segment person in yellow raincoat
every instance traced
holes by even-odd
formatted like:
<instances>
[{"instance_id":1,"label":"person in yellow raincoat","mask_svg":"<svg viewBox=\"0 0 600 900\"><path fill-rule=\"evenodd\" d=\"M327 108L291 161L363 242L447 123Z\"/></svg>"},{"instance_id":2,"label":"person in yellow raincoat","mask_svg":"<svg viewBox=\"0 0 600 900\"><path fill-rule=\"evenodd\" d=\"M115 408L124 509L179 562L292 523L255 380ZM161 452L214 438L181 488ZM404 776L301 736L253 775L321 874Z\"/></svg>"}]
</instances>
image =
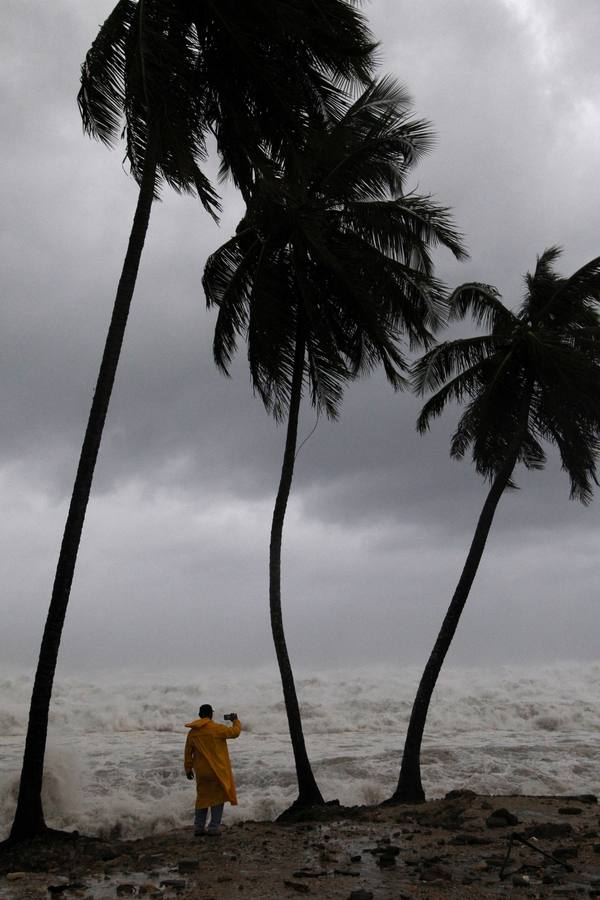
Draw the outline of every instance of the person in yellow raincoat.
<instances>
[{"instance_id":1,"label":"person in yellow raincoat","mask_svg":"<svg viewBox=\"0 0 600 900\"><path fill-rule=\"evenodd\" d=\"M235 713L231 717L232 723L230 727L213 722L213 708L208 704L203 704L199 710L200 718L185 725L191 729L186 740L184 759L184 766L187 779L196 779L196 798L194 823L196 836L208 835L213 836L218 835L225 801L237 806L236 789L226 741L238 737L241 731L241 724ZM207 831L205 828L209 806L211 810L210 822Z\"/></svg>"}]
</instances>

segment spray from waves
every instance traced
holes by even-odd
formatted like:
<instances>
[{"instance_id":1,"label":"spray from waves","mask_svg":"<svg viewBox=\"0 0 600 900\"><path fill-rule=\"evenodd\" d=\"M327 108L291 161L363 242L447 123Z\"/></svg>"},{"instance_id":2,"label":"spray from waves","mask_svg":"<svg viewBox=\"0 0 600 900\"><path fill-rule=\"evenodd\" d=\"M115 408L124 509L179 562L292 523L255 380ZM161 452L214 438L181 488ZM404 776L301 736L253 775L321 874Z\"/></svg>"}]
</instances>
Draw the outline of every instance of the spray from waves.
<instances>
[{"instance_id":1,"label":"spray from waves","mask_svg":"<svg viewBox=\"0 0 600 900\"><path fill-rule=\"evenodd\" d=\"M238 709L246 730L231 747L241 803L227 813L229 818L273 818L295 797L295 776L280 685L275 671L234 673L203 675L128 675L99 678L94 684L66 678L57 683L52 706L44 790L45 809L49 823L90 833L136 835L177 827L190 821L194 792L183 776L181 759L186 722L195 717L200 702L213 702L218 717L230 709ZM423 770L428 796L439 796L452 788L466 786L481 792L565 793L600 792L600 665L578 664L532 668L448 669L443 675L432 704L423 751ZM308 749L324 794L347 804L379 802L391 793L397 777L403 738L420 672L416 669L370 668L307 674L297 679ZM0 684L0 836L8 831L14 810L30 692L30 679L14 677Z\"/></svg>"},{"instance_id":2,"label":"spray from waves","mask_svg":"<svg viewBox=\"0 0 600 900\"><path fill-rule=\"evenodd\" d=\"M89 683L69 678L55 684L50 719L50 730L60 734L122 733L144 731L179 733L185 722L195 715L200 701L207 698L224 710L235 707L244 712L246 729L258 734L287 734L285 711L278 676L270 670L239 674L230 672L201 678L194 674L154 676L114 675ZM428 731L443 734L450 739L465 732L536 731L560 732L600 729L600 664L561 664L553 667L449 668L442 675L431 706ZM381 731L391 727L401 731L409 715L420 672L415 667L400 669L381 667L333 671L297 677L307 733ZM30 679L22 676L0 682L0 735L19 736L26 732L31 685Z\"/></svg>"}]
</instances>

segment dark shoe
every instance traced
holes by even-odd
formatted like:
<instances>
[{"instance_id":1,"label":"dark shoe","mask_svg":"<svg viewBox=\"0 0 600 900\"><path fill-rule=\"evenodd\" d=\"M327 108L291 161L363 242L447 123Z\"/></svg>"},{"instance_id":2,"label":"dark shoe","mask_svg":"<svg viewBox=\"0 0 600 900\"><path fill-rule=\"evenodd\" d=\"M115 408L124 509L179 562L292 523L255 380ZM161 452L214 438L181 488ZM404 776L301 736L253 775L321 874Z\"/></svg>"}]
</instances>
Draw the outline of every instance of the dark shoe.
<instances>
[{"instance_id":1,"label":"dark shoe","mask_svg":"<svg viewBox=\"0 0 600 900\"><path fill-rule=\"evenodd\" d=\"M201 837L206 835L206 831L203 829L195 829L194 832L194 836L197 837Z\"/></svg>"},{"instance_id":2,"label":"dark shoe","mask_svg":"<svg viewBox=\"0 0 600 900\"><path fill-rule=\"evenodd\" d=\"M219 830L210 828L205 832L206 836L211 837L219 837L221 836L221 832Z\"/></svg>"}]
</instances>

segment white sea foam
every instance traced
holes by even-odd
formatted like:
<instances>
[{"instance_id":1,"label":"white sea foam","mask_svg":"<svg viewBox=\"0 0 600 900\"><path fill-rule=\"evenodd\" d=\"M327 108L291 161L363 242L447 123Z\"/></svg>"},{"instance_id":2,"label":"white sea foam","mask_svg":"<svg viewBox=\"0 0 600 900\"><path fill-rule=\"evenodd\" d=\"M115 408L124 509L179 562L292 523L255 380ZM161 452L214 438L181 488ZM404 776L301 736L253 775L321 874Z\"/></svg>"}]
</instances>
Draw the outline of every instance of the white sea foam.
<instances>
[{"instance_id":1,"label":"white sea foam","mask_svg":"<svg viewBox=\"0 0 600 900\"><path fill-rule=\"evenodd\" d=\"M231 708L238 710L246 731L230 746L241 804L228 812L228 818L274 818L295 796L295 776L280 685L274 672L232 673L199 677L166 676L106 677L89 683L63 678L54 689L44 787L44 805L49 823L61 827L75 827L90 833L119 833L132 836L181 825L190 819L194 788L183 778L181 758L186 722L195 717L199 702L213 702L218 717ZM423 773L428 796L438 796L457 786L488 792L569 793L600 792L600 664L563 664L544 668L446 669L432 703L423 752ZM397 776L403 737L419 673L415 670L380 667L320 673L296 679L308 749L322 793L348 804L377 802L392 792ZM0 682L0 838L7 832L14 809L31 686L28 678L16 677Z\"/></svg>"}]
</instances>

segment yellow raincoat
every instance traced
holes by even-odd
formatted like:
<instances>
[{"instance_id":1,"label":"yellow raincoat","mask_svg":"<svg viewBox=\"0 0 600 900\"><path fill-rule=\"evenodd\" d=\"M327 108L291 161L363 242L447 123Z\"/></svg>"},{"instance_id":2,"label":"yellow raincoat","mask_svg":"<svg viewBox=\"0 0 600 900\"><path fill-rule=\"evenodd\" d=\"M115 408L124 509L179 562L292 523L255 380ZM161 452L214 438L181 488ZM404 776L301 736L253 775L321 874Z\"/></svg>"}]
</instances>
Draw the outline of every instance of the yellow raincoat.
<instances>
[{"instance_id":1,"label":"yellow raincoat","mask_svg":"<svg viewBox=\"0 0 600 900\"><path fill-rule=\"evenodd\" d=\"M241 731L241 723L237 718L230 727L214 722L209 718L200 718L186 725L190 730L185 744L184 765L186 773L194 772L196 783L196 809L215 806L228 801L233 805L237 805L236 789L230 762L226 740L238 737Z\"/></svg>"}]
</instances>

